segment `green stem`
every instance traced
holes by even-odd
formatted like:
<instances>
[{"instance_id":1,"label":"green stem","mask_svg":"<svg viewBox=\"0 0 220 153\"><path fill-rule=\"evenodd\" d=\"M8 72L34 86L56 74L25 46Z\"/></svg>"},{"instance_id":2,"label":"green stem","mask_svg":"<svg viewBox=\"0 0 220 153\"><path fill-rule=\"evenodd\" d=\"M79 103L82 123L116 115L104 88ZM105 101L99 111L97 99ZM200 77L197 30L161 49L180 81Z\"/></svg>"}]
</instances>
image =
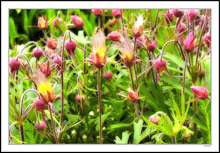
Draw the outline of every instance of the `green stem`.
<instances>
[{"instance_id":1,"label":"green stem","mask_svg":"<svg viewBox=\"0 0 220 153\"><path fill-rule=\"evenodd\" d=\"M102 125L101 122L102 124L101 119L102 112L101 103L101 68L99 68L98 71L98 97L99 111L99 140L101 145L102 143Z\"/></svg>"},{"instance_id":2,"label":"green stem","mask_svg":"<svg viewBox=\"0 0 220 153\"><path fill-rule=\"evenodd\" d=\"M52 103L49 103L49 108L51 120L52 128L53 128L54 136L56 144L58 144L57 136L55 128L55 124L53 119L52 108Z\"/></svg>"}]
</instances>

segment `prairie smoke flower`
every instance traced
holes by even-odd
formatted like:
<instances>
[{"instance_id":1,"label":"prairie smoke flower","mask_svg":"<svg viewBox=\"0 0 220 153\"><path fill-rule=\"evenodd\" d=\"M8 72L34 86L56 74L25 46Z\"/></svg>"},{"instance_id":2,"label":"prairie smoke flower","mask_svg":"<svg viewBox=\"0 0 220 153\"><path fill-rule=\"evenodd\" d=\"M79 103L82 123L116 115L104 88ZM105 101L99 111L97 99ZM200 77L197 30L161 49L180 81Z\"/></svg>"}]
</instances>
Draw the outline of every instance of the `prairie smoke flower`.
<instances>
[{"instance_id":1,"label":"prairie smoke flower","mask_svg":"<svg viewBox=\"0 0 220 153\"><path fill-rule=\"evenodd\" d=\"M46 63L43 63L41 67L38 65L41 71L46 77L50 76L50 75L52 71L49 64L49 60L46 65Z\"/></svg>"},{"instance_id":2,"label":"prairie smoke flower","mask_svg":"<svg viewBox=\"0 0 220 153\"><path fill-rule=\"evenodd\" d=\"M92 43L93 59L93 63L97 68L101 68L105 65L106 61L106 49L105 40L105 36L103 32L99 30L100 31L95 32L95 33L92 38Z\"/></svg>"},{"instance_id":3,"label":"prairie smoke flower","mask_svg":"<svg viewBox=\"0 0 220 153\"><path fill-rule=\"evenodd\" d=\"M72 21L76 28L82 28L84 26L84 22L79 16L75 15L74 15L72 16L71 17Z\"/></svg>"},{"instance_id":4,"label":"prairie smoke flower","mask_svg":"<svg viewBox=\"0 0 220 153\"><path fill-rule=\"evenodd\" d=\"M166 10L165 17L166 21L168 24L173 21L173 14L172 10L168 10L167 12Z\"/></svg>"},{"instance_id":5,"label":"prairie smoke flower","mask_svg":"<svg viewBox=\"0 0 220 153\"><path fill-rule=\"evenodd\" d=\"M41 121L35 125L35 127L37 131L41 131L45 129L46 125L47 124L43 121Z\"/></svg>"},{"instance_id":6,"label":"prairie smoke flower","mask_svg":"<svg viewBox=\"0 0 220 153\"><path fill-rule=\"evenodd\" d=\"M43 54L43 50L41 48L37 48L37 47L33 49L32 55L38 60L40 59L40 58Z\"/></svg>"},{"instance_id":7,"label":"prairie smoke flower","mask_svg":"<svg viewBox=\"0 0 220 153\"><path fill-rule=\"evenodd\" d=\"M44 19L43 15L42 17L39 17L38 20L38 27L42 30L46 29L48 25L48 20L46 19L48 18Z\"/></svg>"},{"instance_id":8,"label":"prairie smoke flower","mask_svg":"<svg viewBox=\"0 0 220 153\"><path fill-rule=\"evenodd\" d=\"M192 10L188 10L189 16L189 22L191 23L195 20L197 13L195 10L191 9Z\"/></svg>"},{"instance_id":9,"label":"prairie smoke flower","mask_svg":"<svg viewBox=\"0 0 220 153\"><path fill-rule=\"evenodd\" d=\"M138 91L136 92L132 89L130 87L127 89L128 93L128 98L132 103L136 103L137 102L139 98L138 95Z\"/></svg>"},{"instance_id":10,"label":"prairie smoke flower","mask_svg":"<svg viewBox=\"0 0 220 153\"><path fill-rule=\"evenodd\" d=\"M187 30L186 25L182 23L181 23L177 26L177 30L180 34L181 33Z\"/></svg>"},{"instance_id":11,"label":"prairie smoke flower","mask_svg":"<svg viewBox=\"0 0 220 153\"><path fill-rule=\"evenodd\" d=\"M95 16L99 16L103 14L104 10L102 9L92 9L92 11Z\"/></svg>"},{"instance_id":12,"label":"prairie smoke flower","mask_svg":"<svg viewBox=\"0 0 220 153\"><path fill-rule=\"evenodd\" d=\"M195 41L194 43L195 38L192 33L189 33L183 43L184 49L188 52L190 52L194 50L195 46Z\"/></svg>"},{"instance_id":13,"label":"prairie smoke flower","mask_svg":"<svg viewBox=\"0 0 220 153\"><path fill-rule=\"evenodd\" d=\"M112 12L113 17L117 19L121 17L121 10L119 9L113 9Z\"/></svg>"},{"instance_id":14,"label":"prairie smoke flower","mask_svg":"<svg viewBox=\"0 0 220 153\"><path fill-rule=\"evenodd\" d=\"M52 22L53 26L56 28L58 28L58 26L57 22L59 22L60 25L62 22L63 21L59 18L55 18Z\"/></svg>"},{"instance_id":15,"label":"prairie smoke flower","mask_svg":"<svg viewBox=\"0 0 220 153\"><path fill-rule=\"evenodd\" d=\"M171 75L167 68L167 62L166 61L162 59L162 61L159 59L158 59L154 61L154 67L156 68L157 72L158 80L160 80L160 76L162 71L165 69L170 76L171 76Z\"/></svg>"},{"instance_id":16,"label":"prairie smoke flower","mask_svg":"<svg viewBox=\"0 0 220 153\"><path fill-rule=\"evenodd\" d=\"M34 100L34 106L37 111L44 111L46 109L47 105L46 103L45 103L41 100L37 98Z\"/></svg>"},{"instance_id":17,"label":"prairie smoke flower","mask_svg":"<svg viewBox=\"0 0 220 153\"><path fill-rule=\"evenodd\" d=\"M158 125L159 120L160 122L160 117L156 115L152 115L149 117L149 121L153 123L154 124Z\"/></svg>"},{"instance_id":18,"label":"prairie smoke flower","mask_svg":"<svg viewBox=\"0 0 220 153\"><path fill-rule=\"evenodd\" d=\"M65 47L69 54L72 56L72 57L74 61L74 52L77 45L75 41L76 40L67 40L65 43Z\"/></svg>"},{"instance_id":19,"label":"prairie smoke flower","mask_svg":"<svg viewBox=\"0 0 220 153\"><path fill-rule=\"evenodd\" d=\"M75 98L76 101L79 102L85 102L85 96L84 95L80 96L79 93Z\"/></svg>"},{"instance_id":20,"label":"prairie smoke flower","mask_svg":"<svg viewBox=\"0 0 220 153\"><path fill-rule=\"evenodd\" d=\"M53 50L57 48L57 42L55 41L56 40L51 37L52 38L48 39L47 43L47 47Z\"/></svg>"},{"instance_id":21,"label":"prairie smoke flower","mask_svg":"<svg viewBox=\"0 0 220 153\"><path fill-rule=\"evenodd\" d=\"M21 64L20 60L15 58L12 58L10 61L9 65L10 69L11 74L12 73L14 79L16 71L18 71L19 67L20 69Z\"/></svg>"},{"instance_id":22,"label":"prairie smoke flower","mask_svg":"<svg viewBox=\"0 0 220 153\"><path fill-rule=\"evenodd\" d=\"M140 37L137 38L138 41L137 41L137 48L139 48L139 49L143 47L141 43L144 43L145 40L145 38L142 37L141 35ZM140 43L140 42L142 42Z\"/></svg>"},{"instance_id":23,"label":"prairie smoke flower","mask_svg":"<svg viewBox=\"0 0 220 153\"><path fill-rule=\"evenodd\" d=\"M208 34L207 32L203 38L209 49L211 46L211 35L208 31Z\"/></svg>"},{"instance_id":24,"label":"prairie smoke flower","mask_svg":"<svg viewBox=\"0 0 220 153\"><path fill-rule=\"evenodd\" d=\"M111 78L112 80L112 72L107 72L103 75L104 79L110 80Z\"/></svg>"},{"instance_id":25,"label":"prairie smoke flower","mask_svg":"<svg viewBox=\"0 0 220 153\"><path fill-rule=\"evenodd\" d=\"M32 77L32 81L37 85L37 89L40 95L43 102L47 104L50 102L52 103L53 102L55 98L53 89L51 84L47 78L42 72L38 70L34 70L33 76Z\"/></svg>"},{"instance_id":26,"label":"prairie smoke flower","mask_svg":"<svg viewBox=\"0 0 220 153\"><path fill-rule=\"evenodd\" d=\"M53 62L58 65L61 65L62 61L61 57L57 55L53 57Z\"/></svg>"},{"instance_id":27,"label":"prairie smoke flower","mask_svg":"<svg viewBox=\"0 0 220 153\"><path fill-rule=\"evenodd\" d=\"M191 86L191 90L192 90L196 99L200 99L204 100L208 98L209 93L207 89L203 87L197 86L193 86L195 85Z\"/></svg>"},{"instance_id":28,"label":"prairie smoke flower","mask_svg":"<svg viewBox=\"0 0 220 153\"><path fill-rule=\"evenodd\" d=\"M156 43L152 40L147 41L148 43L147 42L148 47L147 45L149 51L153 51L152 52L154 51L156 47Z\"/></svg>"},{"instance_id":29,"label":"prairie smoke flower","mask_svg":"<svg viewBox=\"0 0 220 153\"><path fill-rule=\"evenodd\" d=\"M116 31L114 31L110 33L107 35L107 38L111 39L113 41L120 41L121 37L121 34L118 32Z\"/></svg>"},{"instance_id":30,"label":"prairie smoke flower","mask_svg":"<svg viewBox=\"0 0 220 153\"><path fill-rule=\"evenodd\" d=\"M141 36L143 33L143 25L144 19L143 21L143 16L139 16L133 28L132 29L132 33L133 37L137 37L136 38Z\"/></svg>"},{"instance_id":31,"label":"prairie smoke flower","mask_svg":"<svg viewBox=\"0 0 220 153\"><path fill-rule=\"evenodd\" d=\"M174 9L173 12L174 16L179 18L183 16L184 15L184 11L182 11L178 9Z\"/></svg>"}]
</instances>

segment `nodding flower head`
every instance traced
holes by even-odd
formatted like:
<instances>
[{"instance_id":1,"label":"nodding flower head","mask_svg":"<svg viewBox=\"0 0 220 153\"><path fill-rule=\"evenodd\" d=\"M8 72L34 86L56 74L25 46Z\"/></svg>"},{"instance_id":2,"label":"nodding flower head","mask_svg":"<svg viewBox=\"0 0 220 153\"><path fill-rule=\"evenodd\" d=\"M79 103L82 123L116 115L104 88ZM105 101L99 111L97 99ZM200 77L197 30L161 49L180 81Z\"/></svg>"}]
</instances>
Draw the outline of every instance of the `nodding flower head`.
<instances>
[{"instance_id":1,"label":"nodding flower head","mask_svg":"<svg viewBox=\"0 0 220 153\"><path fill-rule=\"evenodd\" d=\"M95 16L99 16L103 14L104 10L102 9L92 9L92 11Z\"/></svg>"},{"instance_id":2,"label":"nodding flower head","mask_svg":"<svg viewBox=\"0 0 220 153\"><path fill-rule=\"evenodd\" d=\"M109 20L109 24L112 26L116 24L117 20L114 18L115 19Z\"/></svg>"},{"instance_id":3,"label":"nodding flower head","mask_svg":"<svg viewBox=\"0 0 220 153\"><path fill-rule=\"evenodd\" d=\"M174 16L179 18L183 16L184 15L184 11L182 11L178 9L174 9L173 12Z\"/></svg>"},{"instance_id":4,"label":"nodding flower head","mask_svg":"<svg viewBox=\"0 0 220 153\"><path fill-rule=\"evenodd\" d=\"M156 115L152 115L149 117L149 121L153 123L154 124L158 125L159 120L160 122L160 117Z\"/></svg>"},{"instance_id":5,"label":"nodding flower head","mask_svg":"<svg viewBox=\"0 0 220 153\"><path fill-rule=\"evenodd\" d=\"M74 52L76 48L77 44L76 44L75 40L70 39L72 40L67 40L65 43L65 47L66 49L72 57L74 60Z\"/></svg>"},{"instance_id":6,"label":"nodding flower head","mask_svg":"<svg viewBox=\"0 0 220 153\"><path fill-rule=\"evenodd\" d=\"M40 95L43 102L47 104L50 102L52 103L53 102L55 98L53 89L51 84L48 79L42 72L38 70L34 70L32 78L32 81L37 85L37 89Z\"/></svg>"},{"instance_id":7,"label":"nodding flower head","mask_svg":"<svg viewBox=\"0 0 220 153\"><path fill-rule=\"evenodd\" d=\"M46 109L47 105L46 103L45 103L41 100L37 98L34 100L34 106L37 111L44 111Z\"/></svg>"},{"instance_id":8,"label":"nodding flower head","mask_svg":"<svg viewBox=\"0 0 220 153\"><path fill-rule=\"evenodd\" d=\"M191 90L192 90L196 99L202 99L203 100L208 99L209 92L208 91L206 88L198 86L193 86L195 85L191 86Z\"/></svg>"},{"instance_id":9,"label":"nodding flower head","mask_svg":"<svg viewBox=\"0 0 220 153\"><path fill-rule=\"evenodd\" d=\"M49 64L49 60L47 63L43 63L40 68L41 72L45 74L44 75L47 77L50 76L50 75L52 71Z\"/></svg>"},{"instance_id":10,"label":"nodding flower head","mask_svg":"<svg viewBox=\"0 0 220 153\"><path fill-rule=\"evenodd\" d=\"M57 55L53 57L53 62L58 65L61 65L62 61L61 57Z\"/></svg>"},{"instance_id":11,"label":"nodding flower head","mask_svg":"<svg viewBox=\"0 0 220 153\"><path fill-rule=\"evenodd\" d=\"M44 19L43 15L42 17L39 17L38 20L38 27L43 30L47 28L48 24L48 20L46 19L48 18Z\"/></svg>"},{"instance_id":12,"label":"nodding flower head","mask_svg":"<svg viewBox=\"0 0 220 153\"><path fill-rule=\"evenodd\" d=\"M104 31L98 30L100 31L95 32L92 38L92 43L93 59L93 63L97 68L101 68L105 65L106 61L106 49L105 40L105 36L103 32Z\"/></svg>"},{"instance_id":13,"label":"nodding flower head","mask_svg":"<svg viewBox=\"0 0 220 153\"><path fill-rule=\"evenodd\" d=\"M181 23L177 26L177 30L180 34L181 33L187 30L186 25L182 23Z\"/></svg>"},{"instance_id":14,"label":"nodding flower head","mask_svg":"<svg viewBox=\"0 0 220 153\"><path fill-rule=\"evenodd\" d=\"M112 12L113 17L117 19L121 17L121 10L119 9L113 9Z\"/></svg>"},{"instance_id":15,"label":"nodding flower head","mask_svg":"<svg viewBox=\"0 0 220 153\"><path fill-rule=\"evenodd\" d=\"M143 47L143 45L141 43L144 43L145 40L145 38L142 37L141 35L140 37L137 38L138 41L137 41L137 48L139 48L139 49ZM141 43L140 42L141 42Z\"/></svg>"},{"instance_id":16,"label":"nodding flower head","mask_svg":"<svg viewBox=\"0 0 220 153\"><path fill-rule=\"evenodd\" d=\"M37 60L41 59L40 58L43 54L43 50L40 48L35 47L32 52L32 54L35 58L36 57Z\"/></svg>"},{"instance_id":17,"label":"nodding flower head","mask_svg":"<svg viewBox=\"0 0 220 153\"><path fill-rule=\"evenodd\" d=\"M192 33L189 33L183 43L184 49L188 52L190 52L194 50L195 48L195 41L194 43L195 38Z\"/></svg>"},{"instance_id":18,"label":"nodding flower head","mask_svg":"<svg viewBox=\"0 0 220 153\"><path fill-rule=\"evenodd\" d=\"M121 34L118 32L116 31L114 31L110 33L107 35L107 38L111 39L113 41L120 41L121 37Z\"/></svg>"},{"instance_id":19,"label":"nodding flower head","mask_svg":"<svg viewBox=\"0 0 220 153\"><path fill-rule=\"evenodd\" d=\"M133 37L137 37L136 38L141 36L143 33L143 25L144 19L143 21L143 16L139 16L133 28L132 29L132 33Z\"/></svg>"},{"instance_id":20,"label":"nodding flower head","mask_svg":"<svg viewBox=\"0 0 220 153\"><path fill-rule=\"evenodd\" d=\"M107 72L103 75L104 79L111 80L113 75L112 76L112 72Z\"/></svg>"},{"instance_id":21,"label":"nodding flower head","mask_svg":"<svg viewBox=\"0 0 220 153\"><path fill-rule=\"evenodd\" d=\"M131 40L127 37L129 36L125 36L125 39L123 36L119 42L116 42L121 53L121 55L120 55L124 61L124 62L127 67L131 67L134 64L135 56L133 49L133 47L131 45Z\"/></svg>"},{"instance_id":22,"label":"nodding flower head","mask_svg":"<svg viewBox=\"0 0 220 153\"><path fill-rule=\"evenodd\" d=\"M83 102L81 103L85 102L85 96L84 95L80 96L79 93L75 98L76 101L79 102Z\"/></svg>"},{"instance_id":23,"label":"nodding flower head","mask_svg":"<svg viewBox=\"0 0 220 153\"><path fill-rule=\"evenodd\" d=\"M10 61L9 65L10 69L11 74L12 73L14 79L16 71L18 71L19 67L20 69L21 64L20 60L18 58L16 59L17 58L12 58Z\"/></svg>"},{"instance_id":24,"label":"nodding flower head","mask_svg":"<svg viewBox=\"0 0 220 153\"><path fill-rule=\"evenodd\" d=\"M156 68L158 77L158 80L160 80L160 76L162 71L165 69L168 71L167 69L167 65L166 61L162 59L163 60L157 59L156 61L155 59L154 66Z\"/></svg>"},{"instance_id":25,"label":"nodding flower head","mask_svg":"<svg viewBox=\"0 0 220 153\"><path fill-rule=\"evenodd\" d=\"M148 46L147 44L148 50L153 52L156 48L156 43L152 40L148 40L147 43L148 41Z\"/></svg>"},{"instance_id":26,"label":"nodding flower head","mask_svg":"<svg viewBox=\"0 0 220 153\"><path fill-rule=\"evenodd\" d=\"M74 15L72 16L71 17L72 21L76 28L82 28L84 25L84 20L83 22L82 18L78 17L80 16Z\"/></svg>"},{"instance_id":27,"label":"nodding flower head","mask_svg":"<svg viewBox=\"0 0 220 153\"><path fill-rule=\"evenodd\" d=\"M209 49L211 46L211 35L208 31L208 34L207 32L203 38Z\"/></svg>"},{"instance_id":28,"label":"nodding flower head","mask_svg":"<svg viewBox=\"0 0 220 153\"><path fill-rule=\"evenodd\" d=\"M43 121L38 122L35 126L35 127L37 131L41 131L45 129L46 125L47 124Z\"/></svg>"},{"instance_id":29,"label":"nodding flower head","mask_svg":"<svg viewBox=\"0 0 220 153\"><path fill-rule=\"evenodd\" d=\"M128 93L128 98L132 103L136 103L137 102L139 98L138 95L138 91L136 92L132 89L130 87L127 89Z\"/></svg>"},{"instance_id":30,"label":"nodding flower head","mask_svg":"<svg viewBox=\"0 0 220 153\"><path fill-rule=\"evenodd\" d=\"M173 21L173 11L172 10L168 10L167 12L166 10L165 17L166 21L168 24Z\"/></svg>"},{"instance_id":31,"label":"nodding flower head","mask_svg":"<svg viewBox=\"0 0 220 153\"><path fill-rule=\"evenodd\" d=\"M62 19L60 18L55 18L52 22L52 23L55 28L59 28L58 27L57 21L60 25L62 23Z\"/></svg>"},{"instance_id":32,"label":"nodding flower head","mask_svg":"<svg viewBox=\"0 0 220 153\"><path fill-rule=\"evenodd\" d=\"M57 42L55 41L56 40L51 37L52 38L48 39L47 43L47 47L53 50L57 48Z\"/></svg>"},{"instance_id":33,"label":"nodding flower head","mask_svg":"<svg viewBox=\"0 0 220 153\"><path fill-rule=\"evenodd\" d=\"M191 23L196 19L197 13L195 10L191 9L192 10L188 10L189 18L189 22Z\"/></svg>"}]
</instances>

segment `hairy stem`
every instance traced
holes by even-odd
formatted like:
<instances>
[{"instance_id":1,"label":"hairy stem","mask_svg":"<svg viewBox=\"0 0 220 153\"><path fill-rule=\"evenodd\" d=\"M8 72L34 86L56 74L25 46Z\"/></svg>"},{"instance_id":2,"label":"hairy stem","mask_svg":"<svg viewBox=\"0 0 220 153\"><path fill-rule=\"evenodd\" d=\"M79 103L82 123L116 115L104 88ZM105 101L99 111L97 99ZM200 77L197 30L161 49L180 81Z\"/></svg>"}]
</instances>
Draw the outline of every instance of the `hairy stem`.
<instances>
[{"instance_id":1,"label":"hairy stem","mask_svg":"<svg viewBox=\"0 0 220 153\"><path fill-rule=\"evenodd\" d=\"M98 97L99 111L99 140L101 145L102 143L102 125L101 122L102 124L101 119L102 112L101 103L101 70L99 67L98 72Z\"/></svg>"},{"instance_id":2,"label":"hairy stem","mask_svg":"<svg viewBox=\"0 0 220 153\"><path fill-rule=\"evenodd\" d=\"M24 143L24 132L23 125L20 125L20 134L22 142L23 145Z\"/></svg>"},{"instance_id":3,"label":"hairy stem","mask_svg":"<svg viewBox=\"0 0 220 153\"><path fill-rule=\"evenodd\" d=\"M55 142L57 145L58 143L57 136L56 132L55 125L53 118L52 109L52 103L49 103L49 109L51 120L51 122L54 134Z\"/></svg>"},{"instance_id":4,"label":"hairy stem","mask_svg":"<svg viewBox=\"0 0 220 153\"><path fill-rule=\"evenodd\" d=\"M185 57L185 61L184 70L183 83L183 94L185 98L185 82L186 72L187 60L188 52L187 55Z\"/></svg>"},{"instance_id":5,"label":"hairy stem","mask_svg":"<svg viewBox=\"0 0 220 153\"><path fill-rule=\"evenodd\" d=\"M130 76L131 78L133 90L135 90L135 85L134 84L133 77L131 69L131 67L128 68L130 72Z\"/></svg>"},{"instance_id":6,"label":"hairy stem","mask_svg":"<svg viewBox=\"0 0 220 153\"><path fill-rule=\"evenodd\" d=\"M138 87L138 83L137 72L136 64L134 61L134 69L136 82L136 86ZM135 36L134 45L134 53L137 54L137 49L136 51L137 45L137 39ZM136 60L136 57L133 59Z\"/></svg>"}]
</instances>

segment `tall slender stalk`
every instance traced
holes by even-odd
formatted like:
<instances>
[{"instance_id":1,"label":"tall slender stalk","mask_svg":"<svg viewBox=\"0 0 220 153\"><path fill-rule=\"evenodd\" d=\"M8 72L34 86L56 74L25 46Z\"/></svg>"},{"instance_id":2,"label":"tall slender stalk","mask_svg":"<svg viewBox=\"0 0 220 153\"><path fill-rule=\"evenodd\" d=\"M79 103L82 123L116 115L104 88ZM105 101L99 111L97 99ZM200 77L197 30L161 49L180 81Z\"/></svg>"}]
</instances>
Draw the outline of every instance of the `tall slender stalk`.
<instances>
[{"instance_id":1,"label":"tall slender stalk","mask_svg":"<svg viewBox=\"0 0 220 153\"><path fill-rule=\"evenodd\" d=\"M101 119L102 112L101 103L101 68L98 68L98 97L99 111L99 140L101 145L102 143L102 125L101 122L102 124Z\"/></svg>"},{"instance_id":2,"label":"tall slender stalk","mask_svg":"<svg viewBox=\"0 0 220 153\"><path fill-rule=\"evenodd\" d=\"M50 111L51 122L54 134L55 142L57 145L59 143L57 139L56 129L55 128L55 124L53 119L52 108L52 103L49 103L49 113Z\"/></svg>"},{"instance_id":3,"label":"tall slender stalk","mask_svg":"<svg viewBox=\"0 0 220 153\"><path fill-rule=\"evenodd\" d=\"M136 82L136 86L138 87L138 83L137 72L136 63L134 61L134 69ZM137 38L135 36L134 45L134 53L137 54L136 48L137 46ZM133 59L136 60L136 57Z\"/></svg>"},{"instance_id":4,"label":"tall slender stalk","mask_svg":"<svg viewBox=\"0 0 220 153\"><path fill-rule=\"evenodd\" d=\"M20 134L22 142L23 145L24 143L24 133L23 124L21 124L20 127Z\"/></svg>"},{"instance_id":5,"label":"tall slender stalk","mask_svg":"<svg viewBox=\"0 0 220 153\"><path fill-rule=\"evenodd\" d=\"M177 137L173 136L170 138L172 139L172 143L175 144L176 144L176 138Z\"/></svg>"}]
</instances>

